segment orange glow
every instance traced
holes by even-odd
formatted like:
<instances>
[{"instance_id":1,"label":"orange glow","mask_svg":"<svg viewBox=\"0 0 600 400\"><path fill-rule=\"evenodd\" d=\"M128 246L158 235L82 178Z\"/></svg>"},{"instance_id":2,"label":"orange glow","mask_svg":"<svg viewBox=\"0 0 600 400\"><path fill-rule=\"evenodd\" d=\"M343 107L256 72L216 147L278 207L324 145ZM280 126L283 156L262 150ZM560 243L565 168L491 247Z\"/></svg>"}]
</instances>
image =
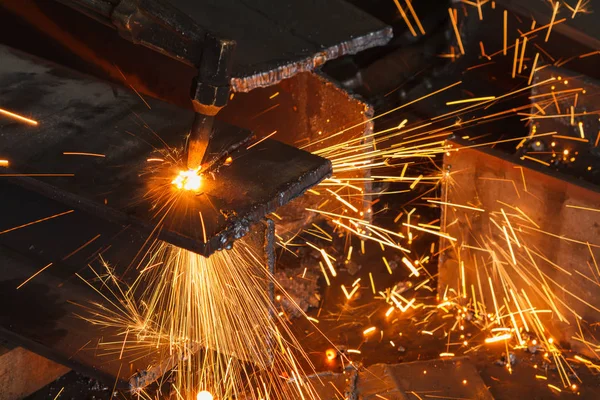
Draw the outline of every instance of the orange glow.
<instances>
[{"instance_id":1,"label":"orange glow","mask_svg":"<svg viewBox=\"0 0 600 400\"><path fill-rule=\"evenodd\" d=\"M327 349L325 353L328 361L332 361L336 358L337 354L335 350L333 349Z\"/></svg>"},{"instance_id":2,"label":"orange glow","mask_svg":"<svg viewBox=\"0 0 600 400\"><path fill-rule=\"evenodd\" d=\"M196 397L197 400L213 400L214 397L213 396L210 392L206 391L199 391Z\"/></svg>"},{"instance_id":3,"label":"orange glow","mask_svg":"<svg viewBox=\"0 0 600 400\"><path fill-rule=\"evenodd\" d=\"M501 335L500 335L489 338L486 338L485 341L486 344L494 343L508 340L512 338L512 335L509 333Z\"/></svg>"},{"instance_id":4,"label":"orange glow","mask_svg":"<svg viewBox=\"0 0 600 400\"><path fill-rule=\"evenodd\" d=\"M197 191L200 189L202 182L202 175L196 170L189 170L185 171L180 171L178 175L171 183L175 185L179 189L191 191Z\"/></svg>"}]
</instances>

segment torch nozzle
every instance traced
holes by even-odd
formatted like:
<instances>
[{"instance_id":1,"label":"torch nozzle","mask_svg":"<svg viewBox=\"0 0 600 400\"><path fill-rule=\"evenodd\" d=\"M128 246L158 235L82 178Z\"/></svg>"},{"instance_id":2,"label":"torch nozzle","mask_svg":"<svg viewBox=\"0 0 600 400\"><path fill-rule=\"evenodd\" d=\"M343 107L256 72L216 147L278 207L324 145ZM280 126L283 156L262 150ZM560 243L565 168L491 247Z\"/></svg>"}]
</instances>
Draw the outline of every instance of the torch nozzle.
<instances>
[{"instance_id":1,"label":"torch nozzle","mask_svg":"<svg viewBox=\"0 0 600 400\"><path fill-rule=\"evenodd\" d=\"M196 113L189 136L187 148L187 167L191 170L200 170L212 135L214 116L209 116L198 113Z\"/></svg>"}]
</instances>

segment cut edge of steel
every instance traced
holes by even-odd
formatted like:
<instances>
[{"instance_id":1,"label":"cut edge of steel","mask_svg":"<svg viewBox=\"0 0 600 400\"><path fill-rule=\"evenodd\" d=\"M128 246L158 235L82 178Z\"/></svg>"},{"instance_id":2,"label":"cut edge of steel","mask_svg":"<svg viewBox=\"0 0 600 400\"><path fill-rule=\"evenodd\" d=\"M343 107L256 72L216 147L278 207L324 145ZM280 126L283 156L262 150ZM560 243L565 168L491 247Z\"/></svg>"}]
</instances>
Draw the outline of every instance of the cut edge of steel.
<instances>
[{"instance_id":1,"label":"cut edge of steel","mask_svg":"<svg viewBox=\"0 0 600 400\"><path fill-rule=\"evenodd\" d=\"M254 89L268 87L278 83L283 80L293 77L299 73L312 71L329 61L345 55L352 55L373 47L382 46L388 43L393 38L393 32L391 27L387 26L380 30L356 37L325 49L318 53L300 60L282 65L268 71L261 72L251 75L240 77L233 77L230 82L232 91L237 92L248 92Z\"/></svg>"}]
</instances>

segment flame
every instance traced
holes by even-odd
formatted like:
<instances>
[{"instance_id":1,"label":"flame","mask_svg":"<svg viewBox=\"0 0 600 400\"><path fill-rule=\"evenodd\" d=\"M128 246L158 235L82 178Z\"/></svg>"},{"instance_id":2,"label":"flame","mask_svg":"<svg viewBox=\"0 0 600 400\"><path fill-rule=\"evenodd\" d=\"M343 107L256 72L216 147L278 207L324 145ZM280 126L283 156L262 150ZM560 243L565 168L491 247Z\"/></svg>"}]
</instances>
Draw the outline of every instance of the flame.
<instances>
[{"instance_id":1,"label":"flame","mask_svg":"<svg viewBox=\"0 0 600 400\"><path fill-rule=\"evenodd\" d=\"M202 175L196 170L191 169L189 170L180 171L179 173L171 183L179 189L191 191L199 191L202 184Z\"/></svg>"}]
</instances>

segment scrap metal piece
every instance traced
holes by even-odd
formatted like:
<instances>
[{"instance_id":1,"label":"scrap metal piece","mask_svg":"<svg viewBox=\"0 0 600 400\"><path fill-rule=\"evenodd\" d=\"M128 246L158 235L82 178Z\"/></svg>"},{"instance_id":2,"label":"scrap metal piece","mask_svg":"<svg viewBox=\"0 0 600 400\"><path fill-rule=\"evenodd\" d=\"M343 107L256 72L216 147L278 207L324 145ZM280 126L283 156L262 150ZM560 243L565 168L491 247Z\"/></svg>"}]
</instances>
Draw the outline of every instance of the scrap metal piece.
<instances>
[{"instance_id":1,"label":"scrap metal piece","mask_svg":"<svg viewBox=\"0 0 600 400\"><path fill-rule=\"evenodd\" d=\"M4 89L0 102L13 110L23 110L40 121L33 131L30 126L8 125L0 134L3 152L12 158L10 168L21 173L68 173L74 176L36 178L19 176L3 178L71 206L148 234L156 233L160 239L206 256L231 245L233 241L243 236L251 225L316 184L331 173L331 163L325 159L273 140L265 140L247 149L243 148L231 153L232 164L205 176L201 194L186 193L180 196L175 209L166 214L154 213L163 207L156 195L170 196L170 181L178 174L177 165L165 169L153 179L149 159L153 160L153 146L161 150L165 161L176 156L175 150L191 123L194 113L151 99L146 99L150 110L134 94L43 61L30 58L4 47L0 51L3 62L0 68L0 83ZM246 135L225 124L217 124L217 147L226 143L231 130L237 139ZM152 182L162 179L163 187L157 189ZM23 142L23 134L32 139ZM30 72L23 78L24 71Z\"/></svg>"}]
</instances>

